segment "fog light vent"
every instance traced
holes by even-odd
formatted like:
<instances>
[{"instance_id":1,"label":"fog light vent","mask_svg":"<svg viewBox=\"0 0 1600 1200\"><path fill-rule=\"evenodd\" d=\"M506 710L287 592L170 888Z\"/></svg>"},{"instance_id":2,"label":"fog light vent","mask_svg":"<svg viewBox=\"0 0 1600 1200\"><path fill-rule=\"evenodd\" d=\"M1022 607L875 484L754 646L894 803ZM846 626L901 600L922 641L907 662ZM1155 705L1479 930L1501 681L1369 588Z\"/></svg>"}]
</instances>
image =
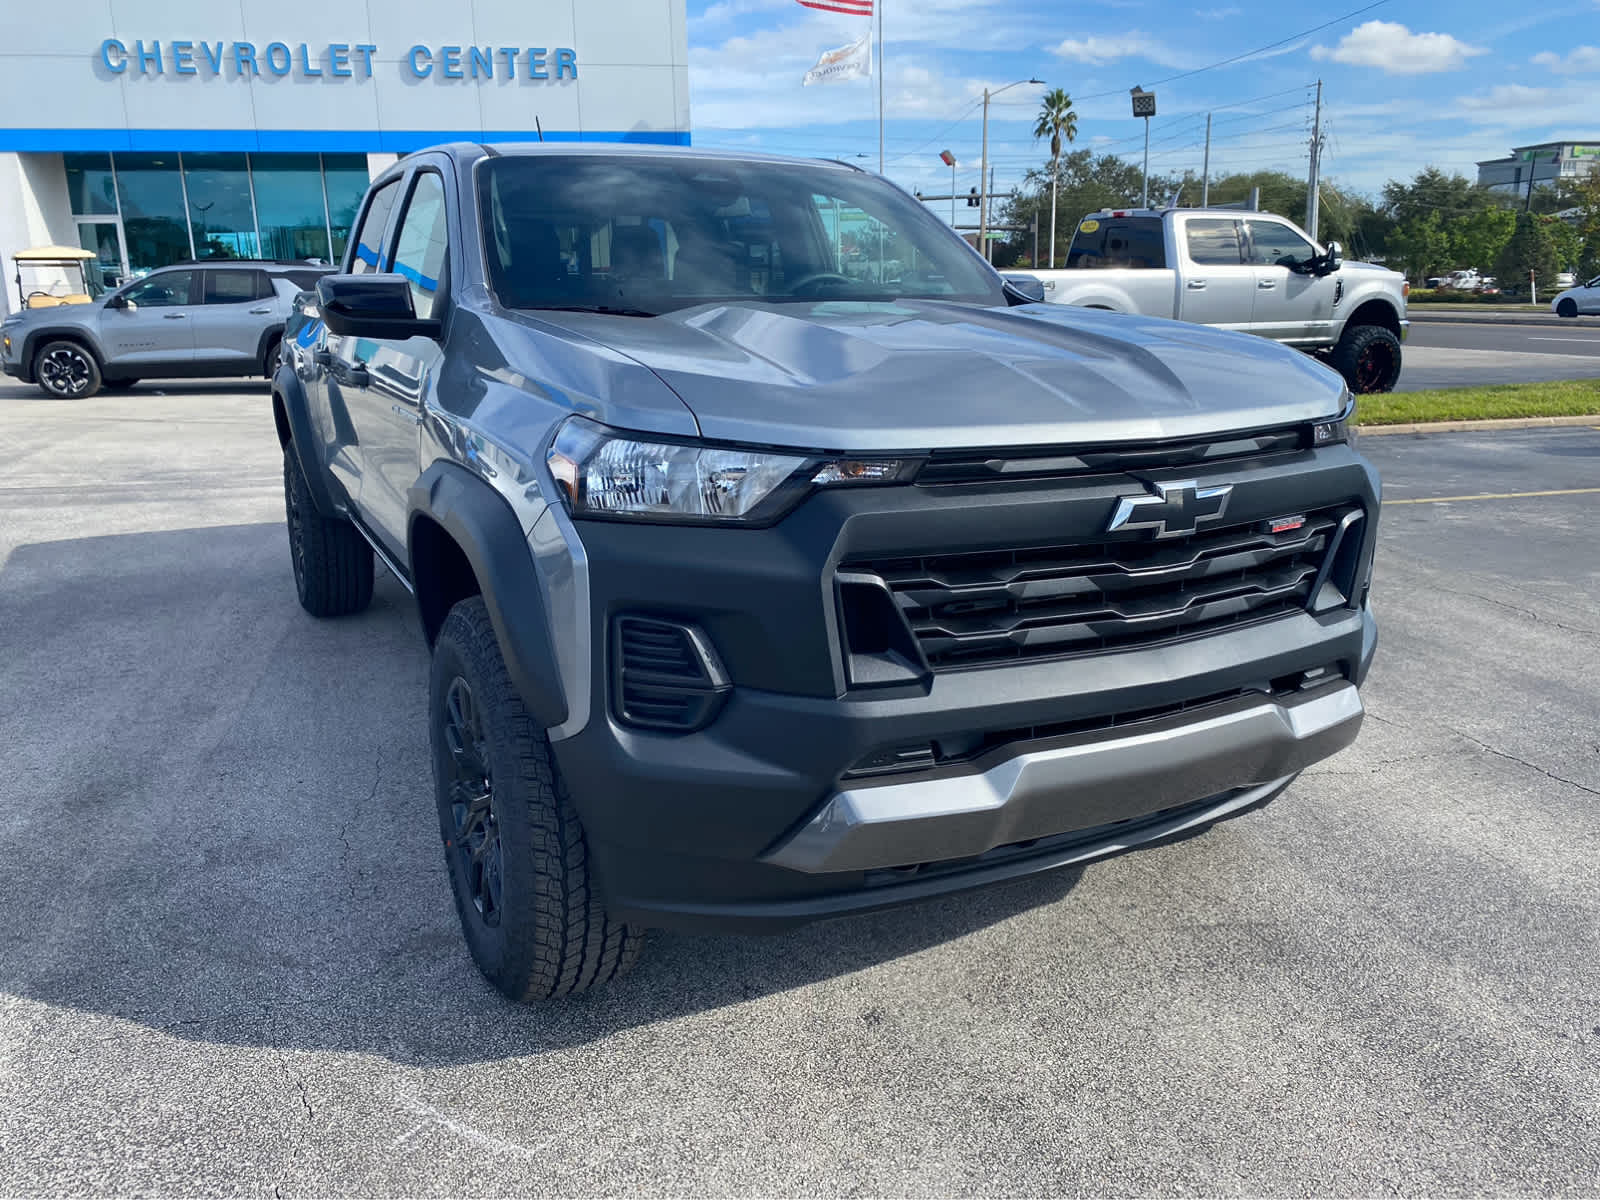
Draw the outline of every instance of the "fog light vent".
<instances>
[{"instance_id":1,"label":"fog light vent","mask_svg":"<svg viewBox=\"0 0 1600 1200\"><path fill-rule=\"evenodd\" d=\"M732 686L706 636L696 626L667 620L628 615L617 617L613 626L613 707L618 720L633 727L675 732L691 732L711 723Z\"/></svg>"}]
</instances>

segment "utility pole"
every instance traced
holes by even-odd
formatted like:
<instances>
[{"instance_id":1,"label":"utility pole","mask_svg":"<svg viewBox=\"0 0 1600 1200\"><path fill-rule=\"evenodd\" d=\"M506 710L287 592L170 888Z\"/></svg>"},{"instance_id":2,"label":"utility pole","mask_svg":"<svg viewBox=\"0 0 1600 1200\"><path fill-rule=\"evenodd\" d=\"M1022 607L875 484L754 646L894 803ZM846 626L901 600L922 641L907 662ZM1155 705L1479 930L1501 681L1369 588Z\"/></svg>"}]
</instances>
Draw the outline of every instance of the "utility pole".
<instances>
[{"instance_id":1,"label":"utility pole","mask_svg":"<svg viewBox=\"0 0 1600 1200\"><path fill-rule=\"evenodd\" d=\"M1322 137L1320 125L1320 118L1323 82L1318 79L1313 130L1310 146L1310 167L1308 185L1306 230L1313 242L1318 241L1320 172L1320 155L1322 147Z\"/></svg>"},{"instance_id":2,"label":"utility pole","mask_svg":"<svg viewBox=\"0 0 1600 1200\"><path fill-rule=\"evenodd\" d=\"M988 186L987 181L989 177L988 156L988 113L991 94L989 88L985 87L983 97L982 142L979 184L980 191L979 238L978 252L987 259Z\"/></svg>"},{"instance_id":3,"label":"utility pole","mask_svg":"<svg viewBox=\"0 0 1600 1200\"><path fill-rule=\"evenodd\" d=\"M1208 112L1207 117L1205 147L1203 165L1203 174L1201 208L1208 207L1209 187L1209 157L1211 140L1212 114Z\"/></svg>"}]
</instances>

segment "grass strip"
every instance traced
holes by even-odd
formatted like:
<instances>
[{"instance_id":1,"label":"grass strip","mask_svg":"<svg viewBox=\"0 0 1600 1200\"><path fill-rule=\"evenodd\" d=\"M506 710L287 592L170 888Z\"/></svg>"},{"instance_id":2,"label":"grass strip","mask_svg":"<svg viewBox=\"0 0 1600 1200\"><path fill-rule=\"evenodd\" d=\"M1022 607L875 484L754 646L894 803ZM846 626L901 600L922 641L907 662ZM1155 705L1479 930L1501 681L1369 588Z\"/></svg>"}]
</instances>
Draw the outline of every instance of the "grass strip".
<instances>
[{"instance_id":1,"label":"grass strip","mask_svg":"<svg viewBox=\"0 0 1600 1200\"><path fill-rule=\"evenodd\" d=\"M1596 414L1600 424L1600 379L1495 385L1359 396L1355 423L1359 425L1407 424L1424 422L1583 415Z\"/></svg>"}]
</instances>

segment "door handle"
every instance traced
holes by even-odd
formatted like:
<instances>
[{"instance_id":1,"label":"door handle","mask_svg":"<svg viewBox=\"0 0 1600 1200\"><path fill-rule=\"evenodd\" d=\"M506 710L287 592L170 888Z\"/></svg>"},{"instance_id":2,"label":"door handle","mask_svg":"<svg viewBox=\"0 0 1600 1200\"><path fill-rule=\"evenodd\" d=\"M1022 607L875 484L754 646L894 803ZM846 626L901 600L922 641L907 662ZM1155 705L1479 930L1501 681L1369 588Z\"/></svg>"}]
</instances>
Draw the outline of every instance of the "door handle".
<instances>
[{"instance_id":1,"label":"door handle","mask_svg":"<svg viewBox=\"0 0 1600 1200\"><path fill-rule=\"evenodd\" d=\"M1190 290L1204 290L1207 285L1207 281L1203 279L1189 279L1185 286Z\"/></svg>"},{"instance_id":2,"label":"door handle","mask_svg":"<svg viewBox=\"0 0 1600 1200\"><path fill-rule=\"evenodd\" d=\"M392 412L411 421L415 425L420 425L424 422L420 411L401 404L394 404L390 407Z\"/></svg>"},{"instance_id":3,"label":"door handle","mask_svg":"<svg viewBox=\"0 0 1600 1200\"><path fill-rule=\"evenodd\" d=\"M1264 290L1272 290L1276 285L1276 281L1268 279L1262 279L1257 281L1258 288Z\"/></svg>"},{"instance_id":4,"label":"door handle","mask_svg":"<svg viewBox=\"0 0 1600 1200\"><path fill-rule=\"evenodd\" d=\"M181 320L186 318L186 314L180 313L168 313L163 315L163 320Z\"/></svg>"},{"instance_id":5,"label":"door handle","mask_svg":"<svg viewBox=\"0 0 1600 1200\"><path fill-rule=\"evenodd\" d=\"M257 307L249 310L250 313L254 315L270 315L273 311L271 307Z\"/></svg>"}]
</instances>

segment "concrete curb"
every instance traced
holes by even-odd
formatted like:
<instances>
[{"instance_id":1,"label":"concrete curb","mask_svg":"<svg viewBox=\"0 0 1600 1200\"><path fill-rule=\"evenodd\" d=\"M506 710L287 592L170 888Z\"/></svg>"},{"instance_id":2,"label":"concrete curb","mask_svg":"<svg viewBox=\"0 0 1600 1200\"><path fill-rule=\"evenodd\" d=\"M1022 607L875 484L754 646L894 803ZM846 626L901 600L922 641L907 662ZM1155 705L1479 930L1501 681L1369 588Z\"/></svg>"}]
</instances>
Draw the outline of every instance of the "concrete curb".
<instances>
[{"instance_id":1,"label":"concrete curb","mask_svg":"<svg viewBox=\"0 0 1600 1200\"><path fill-rule=\"evenodd\" d=\"M1404 424L1357 425L1360 438L1399 434L1420 434L1475 431L1516 430L1535 428L1600 426L1600 414L1563 416L1447 421Z\"/></svg>"},{"instance_id":2,"label":"concrete curb","mask_svg":"<svg viewBox=\"0 0 1600 1200\"><path fill-rule=\"evenodd\" d=\"M1557 327L1573 329L1600 329L1600 323L1585 323L1582 317L1569 319L1559 317L1552 313L1538 314L1507 312L1496 313L1470 312L1444 312L1437 310L1420 311L1411 308L1407 315L1413 323L1500 324Z\"/></svg>"}]
</instances>

